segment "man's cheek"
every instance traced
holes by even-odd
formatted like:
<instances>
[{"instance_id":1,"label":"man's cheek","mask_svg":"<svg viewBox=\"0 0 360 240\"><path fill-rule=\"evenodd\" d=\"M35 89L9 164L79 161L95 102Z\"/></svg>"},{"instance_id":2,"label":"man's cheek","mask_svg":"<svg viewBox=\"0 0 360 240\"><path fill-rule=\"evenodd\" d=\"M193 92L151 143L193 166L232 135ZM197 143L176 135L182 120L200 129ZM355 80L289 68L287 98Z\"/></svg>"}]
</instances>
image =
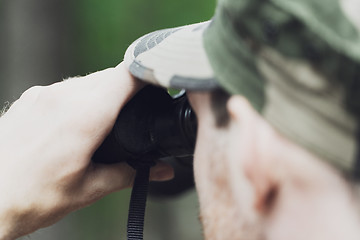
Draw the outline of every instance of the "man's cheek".
<instances>
[{"instance_id":1,"label":"man's cheek","mask_svg":"<svg viewBox=\"0 0 360 240\"><path fill-rule=\"evenodd\" d=\"M201 156L197 149L194 156L194 172L195 184L197 191L200 203L200 207L201 206L206 202L209 197L205 195L210 192L211 188L211 187L209 183L207 175L209 174L208 171L207 167L205 162Z\"/></svg>"},{"instance_id":2,"label":"man's cheek","mask_svg":"<svg viewBox=\"0 0 360 240\"><path fill-rule=\"evenodd\" d=\"M196 186L199 197L200 205L201 220L203 225L205 237L207 240L211 239L215 240L219 239L236 239L237 227L232 230L232 226L238 226L237 221L237 214L234 208L236 204L231 193L229 180L226 173L227 172L226 165L220 163L216 156L204 153L195 155L194 165ZM223 230L227 228L227 232Z\"/></svg>"}]
</instances>

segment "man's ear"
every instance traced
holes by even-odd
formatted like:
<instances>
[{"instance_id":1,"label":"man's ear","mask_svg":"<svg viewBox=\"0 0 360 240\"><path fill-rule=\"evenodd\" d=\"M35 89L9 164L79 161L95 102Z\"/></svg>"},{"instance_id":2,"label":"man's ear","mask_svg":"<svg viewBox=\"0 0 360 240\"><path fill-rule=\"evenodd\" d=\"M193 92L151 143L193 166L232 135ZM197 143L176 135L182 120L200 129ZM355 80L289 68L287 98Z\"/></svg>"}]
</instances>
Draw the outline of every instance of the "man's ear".
<instances>
[{"instance_id":1,"label":"man's ear","mask_svg":"<svg viewBox=\"0 0 360 240\"><path fill-rule=\"evenodd\" d=\"M237 156L241 164L236 167L243 168L236 171L242 170L250 185L253 190L254 195L253 200L253 208L260 214L267 214L273 207L277 197L279 186L279 181L275 178L277 169L276 167L277 162L272 153L277 150L276 147L277 134L272 129L252 107L246 99L240 96L232 96L229 100L227 107L231 120L231 131L235 132L236 136L233 137L238 139Z\"/></svg>"}]
</instances>

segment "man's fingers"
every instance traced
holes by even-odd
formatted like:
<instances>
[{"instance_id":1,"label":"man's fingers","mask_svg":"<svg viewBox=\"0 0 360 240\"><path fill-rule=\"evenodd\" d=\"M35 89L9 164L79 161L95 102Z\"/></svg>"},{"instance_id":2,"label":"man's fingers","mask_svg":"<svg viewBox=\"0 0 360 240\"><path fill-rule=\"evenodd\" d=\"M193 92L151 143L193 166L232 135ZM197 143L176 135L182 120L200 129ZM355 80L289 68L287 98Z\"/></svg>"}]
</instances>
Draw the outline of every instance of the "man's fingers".
<instances>
[{"instance_id":1,"label":"man's fingers","mask_svg":"<svg viewBox=\"0 0 360 240\"><path fill-rule=\"evenodd\" d=\"M86 205L91 203L103 197L108 194L122 189L127 188L132 186L135 178L136 172L134 169L124 162L122 163L114 164L110 165L96 164L92 165L87 174L85 180L82 198ZM172 179L174 175L173 169L170 165L165 163L159 162L155 166L151 168L149 180L152 181L164 181Z\"/></svg>"},{"instance_id":2,"label":"man's fingers","mask_svg":"<svg viewBox=\"0 0 360 240\"><path fill-rule=\"evenodd\" d=\"M174 176L174 172L173 168L169 164L162 162L157 162L157 163L150 171L150 181L166 181L171 180Z\"/></svg>"},{"instance_id":3,"label":"man's fingers","mask_svg":"<svg viewBox=\"0 0 360 240\"><path fill-rule=\"evenodd\" d=\"M76 86L80 88L84 89L90 93L95 96L95 93L102 96L106 98L113 98L113 102L125 102L144 85L144 83L136 79L128 72L123 63L121 63L114 68L110 68L100 71L81 77L71 78L66 81L67 84Z\"/></svg>"},{"instance_id":4,"label":"man's fingers","mask_svg":"<svg viewBox=\"0 0 360 240\"><path fill-rule=\"evenodd\" d=\"M102 164L91 164L85 174L83 182L82 187L78 189L77 194L78 201L76 201L77 209L93 203L98 200L110 193L124 189L132 186L135 176L136 171L124 162L121 163L108 165Z\"/></svg>"},{"instance_id":5,"label":"man's fingers","mask_svg":"<svg viewBox=\"0 0 360 240\"><path fill-rule=\"evenodd\" d=\"M94 164L93 170L89 173L88 178L91 184L94 189L104 189L101 191L107 192L111 192L122 189L127 188L132 186L136 173L134 169L124 162L121 163L108 165L102 164Z\"/></svg>"}]
</instances>

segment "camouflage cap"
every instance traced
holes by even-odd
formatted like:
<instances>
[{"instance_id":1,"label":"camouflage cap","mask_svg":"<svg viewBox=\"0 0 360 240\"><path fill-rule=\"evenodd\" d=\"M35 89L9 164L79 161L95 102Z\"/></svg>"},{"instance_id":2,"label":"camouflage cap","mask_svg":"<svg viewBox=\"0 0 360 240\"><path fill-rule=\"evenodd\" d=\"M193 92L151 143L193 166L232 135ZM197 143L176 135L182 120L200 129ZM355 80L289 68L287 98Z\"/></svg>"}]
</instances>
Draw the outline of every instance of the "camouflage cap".
<instances>
[{"instance_id":1,"label":"camouflage cap","mask_svg":"<svg viewBox=\"0 0 360 240\"><path fill-rule=\"evenodd\" d=\"M251 102L255 109L281 133L290 139L306 148L321 158L328 161L346 172L358 171L358 150L357 131L360 112L360 14L360 2L356 0L240 0L219 0L215 15L212 21L173 29L167 29L148 34L133 43L125 53L125 62L132 74L141 79L166 87L172 87L196 90L210 90L221 86L230 93L243 95Z\"/></svg>"}]
</instances>

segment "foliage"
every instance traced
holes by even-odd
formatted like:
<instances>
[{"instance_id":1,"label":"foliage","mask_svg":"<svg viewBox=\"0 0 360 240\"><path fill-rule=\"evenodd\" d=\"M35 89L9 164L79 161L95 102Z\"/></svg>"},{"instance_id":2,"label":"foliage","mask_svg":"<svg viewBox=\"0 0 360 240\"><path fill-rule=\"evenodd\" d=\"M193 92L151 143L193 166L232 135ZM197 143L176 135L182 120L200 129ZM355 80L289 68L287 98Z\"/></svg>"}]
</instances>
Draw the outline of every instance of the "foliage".
<instances>
[{"instance_id":1,"label":"foliage","mask_svg":"<svg viewBox=\"0 0 360 240\"><path fill-rule=\"evenodd\" d=\"M154 0L150 1L140 0L109 0L104 2L96 0L79 0L72 3L73 12L72 16L76 24L73 35L74 41L72 45L73 55L77 69L81 69L82 73L86 73L118 64L122 59L126 48L136 39L146 33L159 29L178 26L202 21L210 19L214 10L215 2L207 0L184 0L178 1Z\"/></svg>"}]
</instances>

